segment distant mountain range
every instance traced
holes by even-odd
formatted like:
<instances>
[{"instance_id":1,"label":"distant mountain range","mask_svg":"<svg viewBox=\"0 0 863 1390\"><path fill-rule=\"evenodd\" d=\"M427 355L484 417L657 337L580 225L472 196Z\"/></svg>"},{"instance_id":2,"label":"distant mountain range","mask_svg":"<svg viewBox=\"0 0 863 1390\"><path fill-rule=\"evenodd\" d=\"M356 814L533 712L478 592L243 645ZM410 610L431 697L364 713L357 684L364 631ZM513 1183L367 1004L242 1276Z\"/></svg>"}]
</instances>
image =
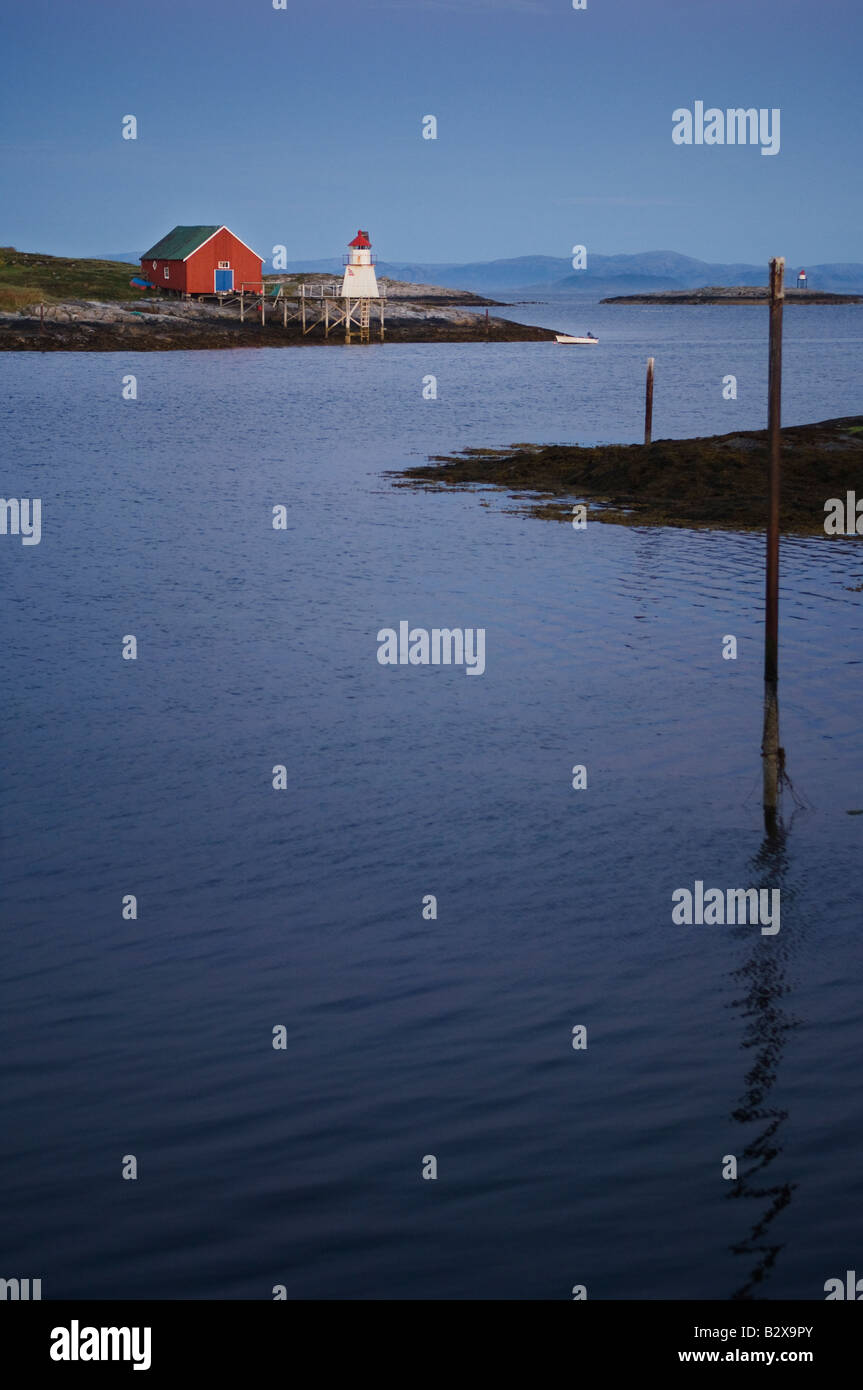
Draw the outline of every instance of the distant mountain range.
<instances>
[{"instance_id":1,"label":"distant mountain range","mask_svg":"<svg viewBox=\"0 0 863 1390\"><path fill-rule=\"evenodd\" d=\"M498 292L583 291L592 295L700 288L707 286L766 285L768 276L767 265L708 263L670 250L608 256L589 252L587 269L573 272L570 259L544 256L529 256L465 264L377 262L378 275L418 283L469 290L479 293ZM831 263L806 265L809 288L839 292L863 292L863 263ZM291 272L317 272L342 276L341 257L291 263ZM138 257L132 253L113 253L102 258L137 263ZM786 268L786 283L794 286L800 266L789 264ZM271 264L265 261L265 273L272 273Z\"/></svg>"}]
</instances>

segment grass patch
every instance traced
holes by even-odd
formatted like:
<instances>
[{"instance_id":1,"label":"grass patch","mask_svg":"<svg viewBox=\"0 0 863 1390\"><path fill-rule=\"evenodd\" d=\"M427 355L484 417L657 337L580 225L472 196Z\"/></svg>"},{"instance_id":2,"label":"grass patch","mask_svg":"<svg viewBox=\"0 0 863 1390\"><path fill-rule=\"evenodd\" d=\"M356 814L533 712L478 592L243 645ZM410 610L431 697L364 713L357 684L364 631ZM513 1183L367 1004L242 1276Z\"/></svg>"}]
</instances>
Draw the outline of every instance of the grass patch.
<instances>
[{"instance_id":1,"label":"grass patch","mask_svg":"<svg viewBox=\"0 0 863 1390\"><path fill-rule=\"evenodd\" d=\"M0 311L7 312L15 312L27 306L43 300L49 303L49 297L39 288L31 285L17 286L11 286L0 283Z\"/></svg>"},{"instance_id":2,"label":"grass patch","mask_svg":"<svg viewBox=\"0 0 863 1390\"><path fill-rule=\"evenodd\" d=\"M142 291L131 287L128 280L140 270L135 265L119 262L55 257L43 254L20 252L13 248L0 248L0 289L10 301L15 294L25 294L24 299L13 306L19 308L43 298L46 302L70 299L91 299L103 301L128 301L141 297Z\"/></svg>"}]
</instances>

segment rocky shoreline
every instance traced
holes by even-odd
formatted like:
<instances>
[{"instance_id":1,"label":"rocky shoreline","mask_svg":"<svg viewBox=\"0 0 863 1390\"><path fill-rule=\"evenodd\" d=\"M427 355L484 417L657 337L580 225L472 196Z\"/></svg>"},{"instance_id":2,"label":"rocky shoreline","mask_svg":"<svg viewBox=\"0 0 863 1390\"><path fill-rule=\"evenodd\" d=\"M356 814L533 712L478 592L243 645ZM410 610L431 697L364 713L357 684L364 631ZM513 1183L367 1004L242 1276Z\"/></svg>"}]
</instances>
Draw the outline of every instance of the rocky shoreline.
<instances>
[{"instance_id":1,"label":"rocky shoreline","mask_svg":"<svg viewBox=\"0 0 863 1390\"><path fill-rule=\"evenodd\" d=\"M194 301L148 299L124 303L80 300L29 306L15 313L0 313L0 351L148 351L305 346L345 346L343 330L333 330L326 340L320 327L305 335L296 321L283 326L279 309L273 303L265 324L247 309L244 322L240 322L239 309ZM413 299L400 293L387 301L384 342L491 342L551 341L555 336L552 330L517 323L479 311L480 298L444 291L439 298L430 293ZM376 322L371 323L371 341L379 341ZM459 307L464 297L472 301L470 307ZM435 287L409 287L432 292Z\"/></svg>"},{"instance_id":2,"label":"rocky shoreline","mask_svg":"<svg viewBox=\"0 0 863 1390\"><path fill-rule=\"evenodd\" d=\"M702 438L654 441L651 445L608 445L595 447L515 445L507 449L473 449L395 474L396 485L441 490L491 484L504 489L531 514L549 520L572 521L574 501L589 500L588 520L617 524L763 531L767 512L767 431L763 429ZM863 415L786 428L782 432L782 482L780 524L784 532L825 536L825 504L830 498L844 499L850 490L863 499Z\"/></svg>"}]
</instances>

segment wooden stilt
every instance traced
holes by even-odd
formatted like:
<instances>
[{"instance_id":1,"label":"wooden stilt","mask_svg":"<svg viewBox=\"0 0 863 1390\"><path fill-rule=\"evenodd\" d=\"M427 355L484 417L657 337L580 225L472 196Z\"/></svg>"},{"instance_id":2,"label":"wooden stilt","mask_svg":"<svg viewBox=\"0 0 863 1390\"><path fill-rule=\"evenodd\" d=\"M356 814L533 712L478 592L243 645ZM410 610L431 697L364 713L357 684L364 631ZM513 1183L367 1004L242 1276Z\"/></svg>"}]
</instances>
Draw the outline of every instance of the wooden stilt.
<instances>
[{"instance_id":1,"label":"wooden stilt","mask_svg":"<svg viewBox=\"0 0 863 1390\"><path fill-rule=\"evenodd\" d=\"M377 302L380 341L385 341L385 318L386 300L382 297L376 300L321 293L313 295L307 293L302 286L296 295L283 296L282 303L284 328L289 319L300 323L303 336L321 329L326 340L344 323L345 343L356 341L370 343L373 306ZM290 298L290 315L287 307Z\"/></svg>"}]
</instances>

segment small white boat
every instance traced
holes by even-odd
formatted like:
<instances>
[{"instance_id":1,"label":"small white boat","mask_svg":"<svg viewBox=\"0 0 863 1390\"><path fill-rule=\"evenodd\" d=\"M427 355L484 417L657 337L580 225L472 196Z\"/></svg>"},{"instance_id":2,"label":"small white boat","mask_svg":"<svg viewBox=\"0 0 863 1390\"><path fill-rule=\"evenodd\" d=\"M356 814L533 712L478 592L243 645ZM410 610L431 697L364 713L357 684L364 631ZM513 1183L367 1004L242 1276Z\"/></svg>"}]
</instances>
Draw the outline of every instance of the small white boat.
<instances>
[{"instance_id":1,"label":"small white boat","mask_svg":"<svg viewBox=\"0 0 863 1390\"><path fill-rule=\"evenodd\" d=\"M578 336L563 334L555 334L556 343L570 345L594 345L598 343L598 338L589 333L583 336Z\"/></svg>"}]
</instances>

